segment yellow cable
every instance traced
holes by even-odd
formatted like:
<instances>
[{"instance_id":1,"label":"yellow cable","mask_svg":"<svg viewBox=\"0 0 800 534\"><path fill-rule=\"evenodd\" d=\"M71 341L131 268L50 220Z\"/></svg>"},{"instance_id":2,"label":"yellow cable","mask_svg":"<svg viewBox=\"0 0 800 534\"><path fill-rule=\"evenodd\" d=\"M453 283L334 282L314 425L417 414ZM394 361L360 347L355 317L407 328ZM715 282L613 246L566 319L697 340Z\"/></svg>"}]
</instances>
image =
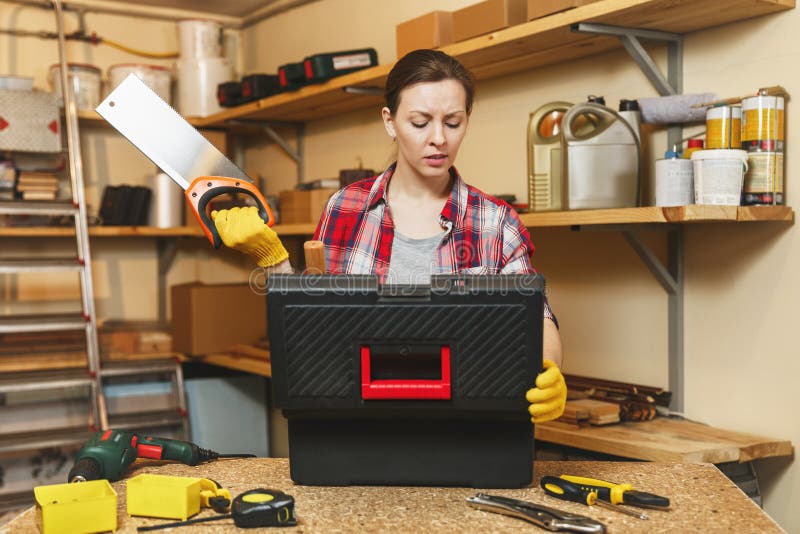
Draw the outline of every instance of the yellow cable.
<instances>
[{"instance_id":1,"label":"yellow cable","mask_svg":"<svg viewBox=\"0 0 800 534\"><path fill-rule=\"evenodd\" d=\"M148 52L132 48L112 40L106 38L102 38L101 42L118 49L132 54L144 57L158 59L169 59L178 57L178 52Z\"/></svg>"}]
</instances>

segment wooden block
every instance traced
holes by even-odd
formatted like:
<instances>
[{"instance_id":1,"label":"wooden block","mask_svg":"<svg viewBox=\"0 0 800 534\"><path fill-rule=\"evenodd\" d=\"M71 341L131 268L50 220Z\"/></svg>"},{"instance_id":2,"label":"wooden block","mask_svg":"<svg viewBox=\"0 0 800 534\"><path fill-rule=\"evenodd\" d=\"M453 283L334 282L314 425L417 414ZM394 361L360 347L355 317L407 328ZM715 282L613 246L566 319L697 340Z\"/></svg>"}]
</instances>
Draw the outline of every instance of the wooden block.
<instances>
[{"instance_id":1,"label":"wooden block","mask_svg":"<svg viewBox=\"0 0 800 534\"><path fill-rule=\"evenodd\" d=\"M582 420L587 420L590 415L589 409L578 404L575 404L579 401L567 401L564 412L562 415L563 418L575 421Z\"/></svg>"},{"instance_id":2,"label":"wooden block","mask_svg":"<svg viewBox=\"0 0 800 534\"><path fill-rule=\"evenodd\" d=\"M590 416L589 423L593 425L600 426L608 424L612 424L620 422L620 418L619 414L610 414L608 415L594 416Z\"/></svg>"}]
</instances>

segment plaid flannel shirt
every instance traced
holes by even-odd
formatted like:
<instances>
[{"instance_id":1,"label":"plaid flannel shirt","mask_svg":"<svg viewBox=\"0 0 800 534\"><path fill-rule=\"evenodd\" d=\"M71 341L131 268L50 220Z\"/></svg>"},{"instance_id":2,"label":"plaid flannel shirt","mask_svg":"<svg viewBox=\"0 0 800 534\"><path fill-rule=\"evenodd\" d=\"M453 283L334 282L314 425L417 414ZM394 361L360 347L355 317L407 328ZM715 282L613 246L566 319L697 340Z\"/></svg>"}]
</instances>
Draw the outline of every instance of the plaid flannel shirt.
<instances>
[{"instance_id":1,"label":"plaid flannel shirt","mask_svg":"<svg viewBox=\"0 0 800 534\"><path fill-rule=\"evenodd\" d=\"M529 233L517 214L507 203L493 198L466 184L453 166L450 171L454 179L451 193L439 217L439 221L445 232L442 242L437 248L437 258L433 274L493 274L536 273L530 261L534 250ZM381 175L353 183L334 194L329 201L313 238L324 242L328 272L335 274L376 274L383 283L389 272L394 231L394 227L387 205L387 185L395 170L394 163ZM545 316L556 321L545 298Z\"/></svg>"}]
</instances>

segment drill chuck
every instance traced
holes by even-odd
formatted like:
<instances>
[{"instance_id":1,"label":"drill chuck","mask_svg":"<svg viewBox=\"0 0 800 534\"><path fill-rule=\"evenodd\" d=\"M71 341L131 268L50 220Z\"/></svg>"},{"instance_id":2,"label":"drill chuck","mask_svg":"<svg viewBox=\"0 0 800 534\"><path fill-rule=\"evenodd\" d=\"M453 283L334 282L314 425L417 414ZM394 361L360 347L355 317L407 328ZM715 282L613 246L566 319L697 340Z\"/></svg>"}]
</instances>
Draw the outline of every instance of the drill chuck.
<instances>
[{"instance_id":1,"label":"drill chuck","mask_svg":"<svg viewBox=\"0 0 800 534\"><path fill-rule=\"evenodd\" d=\"M77 461L68 474L68 482L81 482L104 479L102 467L99 462L93 458L89 457L84 457Z\"/></svg>"}]
</instances>

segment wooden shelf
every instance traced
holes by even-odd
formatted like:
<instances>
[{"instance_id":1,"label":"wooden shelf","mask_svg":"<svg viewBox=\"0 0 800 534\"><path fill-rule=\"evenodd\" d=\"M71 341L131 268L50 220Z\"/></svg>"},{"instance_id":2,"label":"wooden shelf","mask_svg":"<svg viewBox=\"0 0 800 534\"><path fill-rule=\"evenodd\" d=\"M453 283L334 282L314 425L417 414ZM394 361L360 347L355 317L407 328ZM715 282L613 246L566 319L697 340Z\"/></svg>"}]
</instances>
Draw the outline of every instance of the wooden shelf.
<instances>
[{"instance_id":1,"label":"wooden shelf","mask_svg":"<svg viewBox=\"0 0 800 534\"><path fill-rule=\"evenodd\" d=\"M542 18L479 37L445 46L440 49L458 58L481 81L597 54L622 47L617 37L593 35L571 32L571 24L587 22L681 33L686 33L794 8L796 0L729 0L721 10L719 0L600 0L594 3ZM383 89L392 62L333 79L323 84L308 86L294 92L284 93L227 110L208 117L191 119L195 126L222 126L229 120L263 120L306 121L359 109L380 105L383 96L345 93L345 87L366 87Z\"/></svg>"},{"instance_id":2,"label":"wooden shelf","mask_svg":"<svg viewBox=\"0 0 800 534\"><path fill-rule=\"evenodd\" d=\"M236 345L229 350L223 353L214 353L193 358L202 362L266 377L271 377L271 369L270 354L268 350L263 348L249 345Z\"/></svg>"},{"instance_id":3,"label":"wooden shelf","mask_svg":"<svg viewBox=\"0 0 800 534\"><path fill-rule=\"evenodd\" d=\"M783 206L729 206L692 205L672 208L650 207L611 209L524 213L520 215L522 222L530 228L549 227L617 224L680 223L738 222L755 221L781 221L794 222L794 213L791 207Z\"/></svg>"},{"instance_id":4,"label":"wooden shelf","mask_svg":"<svg viewBox=\"0 0 800 534\"><path fill-rule=\"evenodd\" d=\"M589 426L578 430L561 428L557 423L544 423L535 425L535 436L537 440L639 460L690 463L706 463L745 462L760 458L793 455L792 442L721 429L685 420L674 420L660 417L648 422L631 422L601 426Z\"/></svg>"},{"instance_id":5,"label":"wooden shelf","mask_svg":"<svg viewBox=\"0 0 800 534\"><path fill-rule=\"evenodd\" d=\"M143 226L130 227L126 226L94 226L89 228L89 237L188 237L205 238L205 234L200 230L199 226L193 226L166 228ZM70 226L62 227L0 227L0 237L69 237L74 235L74 228ZM316 228L316 224L298 224L276 225L272 228L280 235L285 236L312 236Z\"/></svg>"},{"instance_id":6,"label":"wooden shelf","mask_svg":"<svg viewBox=\"0 0 800 534\"><path fill-rule=\"evenodd\" d=\"M80 110L77 113L79 122L87 126L98 127L105 127L112 128L96 111ZM188 118L187 121L195 127L200 127L200 120L193 118Z\"/></svg>"}]
</instances>

